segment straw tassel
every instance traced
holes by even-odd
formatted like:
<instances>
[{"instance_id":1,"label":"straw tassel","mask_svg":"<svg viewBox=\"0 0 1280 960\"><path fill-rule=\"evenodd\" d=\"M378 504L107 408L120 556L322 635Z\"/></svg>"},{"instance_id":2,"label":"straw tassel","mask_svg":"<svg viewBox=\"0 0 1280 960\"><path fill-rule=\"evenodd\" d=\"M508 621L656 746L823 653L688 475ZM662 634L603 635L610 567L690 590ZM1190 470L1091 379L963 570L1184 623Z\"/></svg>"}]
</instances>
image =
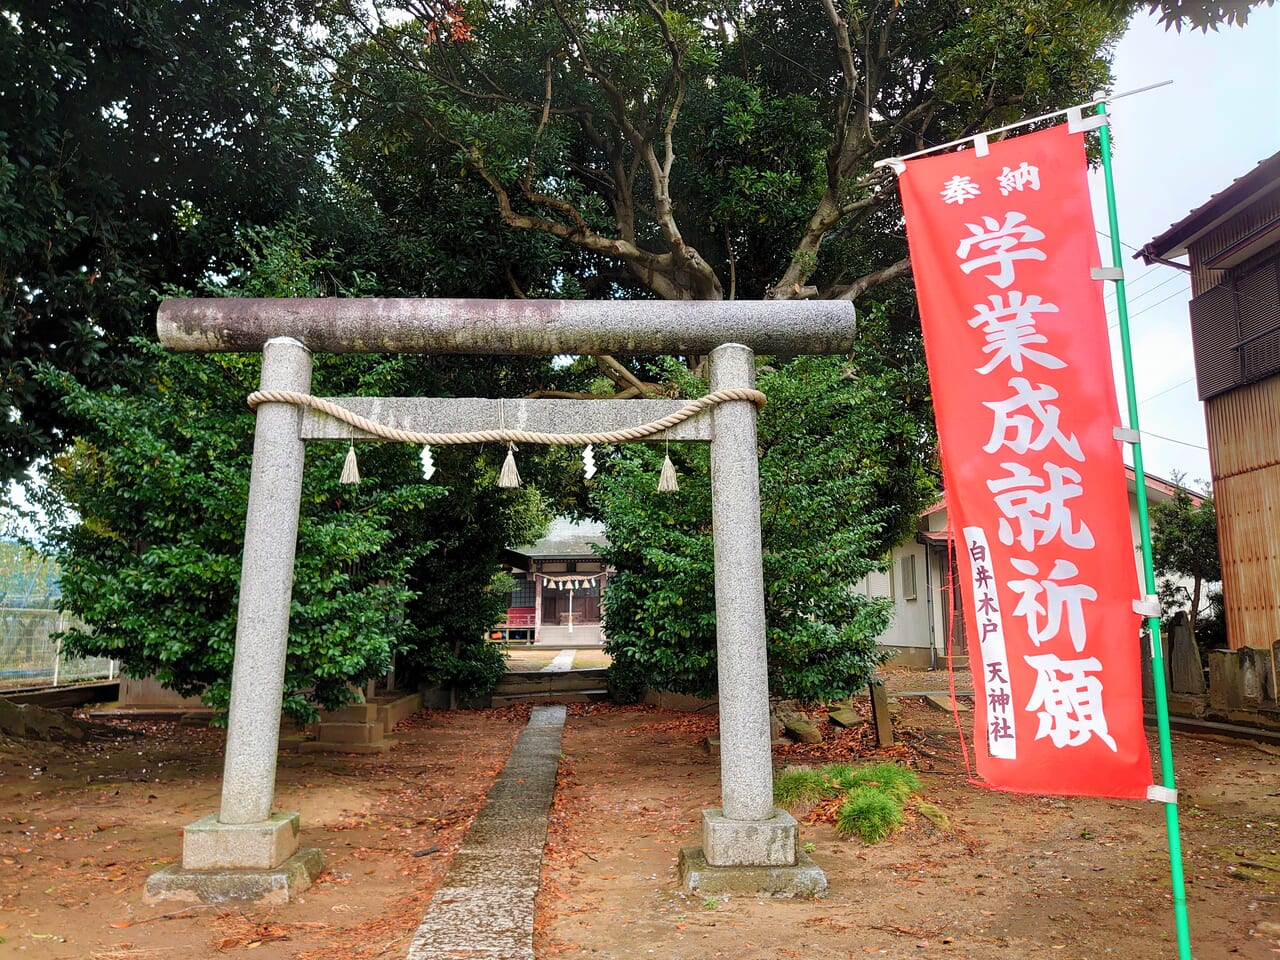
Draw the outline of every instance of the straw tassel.
<instances>
[{"instance_id":1,"label":"straw tassel","mask_svg":"<svg viewBox=\"0 0 1280 960\"><path fill-rule=\"evenodd\" d=\"M498 487L511 488L520 487L521 481L514 457L515 445L509 442L507 456L502 468L498 481Z\"/></svg>"},{"instance_id":2,"label":"straw tassel","mask_svg":"<svg viewBox=\"0 0 1280 960\"><path fill-rule=\"evenodd\" d=\"M679 491L679 487L674 466L668 453L664 458L656 491L666 493Z\"/></svg>"},{"instance_id":3,"label":"straw tassel","mask_svg":"<svg viewBox=\"0 0 1280 960\"><path fill-rule=\"evenodd\" d=\"M360 476L356 454L354 448L354 444L351 444L347 455L345 459L340 478L340 483L345 484L360 484Z\"/></svg>"}]
</instances>

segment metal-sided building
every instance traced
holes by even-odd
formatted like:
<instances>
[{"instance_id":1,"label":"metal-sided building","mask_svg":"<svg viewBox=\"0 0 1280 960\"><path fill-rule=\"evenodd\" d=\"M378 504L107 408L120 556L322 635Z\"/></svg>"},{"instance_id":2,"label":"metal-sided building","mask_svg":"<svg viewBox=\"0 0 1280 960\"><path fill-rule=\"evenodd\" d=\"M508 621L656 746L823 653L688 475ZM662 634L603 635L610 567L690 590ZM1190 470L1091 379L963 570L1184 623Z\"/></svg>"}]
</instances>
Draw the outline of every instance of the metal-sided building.
<instances>
[{"instance_id":1,"label":"metal-sided building","mask_svg":"<svg viewBox=\"0 0 1280 960\"><path fill-rule=\"evenodd\" d=\"M1141 254L1151 263L1185 256L1189 262L1172 264L1190 271L1192 286L1190 319L1199 397L1204 403L1222 568L1225 615L1230 646L1270 648L1280 636L1280 152L1263 161L1146 245Z\"/></svg>"}]
</instances>

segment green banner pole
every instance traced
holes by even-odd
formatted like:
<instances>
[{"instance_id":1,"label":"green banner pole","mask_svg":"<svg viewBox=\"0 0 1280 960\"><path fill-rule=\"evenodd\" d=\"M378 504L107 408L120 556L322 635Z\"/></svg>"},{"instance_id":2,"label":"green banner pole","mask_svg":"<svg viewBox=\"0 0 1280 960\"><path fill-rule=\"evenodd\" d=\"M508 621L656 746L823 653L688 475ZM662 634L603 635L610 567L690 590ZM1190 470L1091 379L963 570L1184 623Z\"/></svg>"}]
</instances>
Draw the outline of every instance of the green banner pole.
<instances>
[{"instance_id":1,"label":"green banner pole","mask_svg":"<svg viewBox=\"0 0 1280 960\"><path fill-rule=\"evenodd\" d=\"M1165 671L1159 616L1150 616L1147 621L1151 636L1152 668L1162 782L1164 788L1173 792L1175 785ZM1179 960L1192 960L1176 794L1171 796L1165 803L1172 892ZM1144 463L1140 439L1135 439L1132 445L1146 596L1156 595ZM1115 284L1130 430L1139 431L1139 418L1134 379L1127 304L1124 279L1116 278ZM1101 145L1113 267L1121 268L1122 260L1111 158L1109 126L1104 122L1100 129ZM1106 116L1106 106L1104 102L1096 107L1097 114Z\"/></svg>"}]
</instances>

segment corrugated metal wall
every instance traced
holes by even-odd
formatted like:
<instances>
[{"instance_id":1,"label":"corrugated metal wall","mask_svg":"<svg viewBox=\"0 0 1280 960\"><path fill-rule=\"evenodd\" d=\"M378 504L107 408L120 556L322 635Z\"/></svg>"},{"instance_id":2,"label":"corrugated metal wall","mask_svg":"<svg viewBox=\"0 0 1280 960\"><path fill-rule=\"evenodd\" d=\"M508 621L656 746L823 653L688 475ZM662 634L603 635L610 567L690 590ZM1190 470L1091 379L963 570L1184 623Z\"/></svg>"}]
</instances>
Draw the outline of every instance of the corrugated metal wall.
<instances>
[{"instance_id":1,"label":"corrugated metal wall","mask_svg":"<svg viewBox=\"0 0 1280 960\"><path fill-rule=\"evenodd\" d=\"M1280 638L1280 376L1267 379L1208 400L1205 404L1221 556L1228 633L1232 648L1243 646L1267 647Z\"/></svg>"},{"instance_id":2,"label":"corrugated metal wall","mask_svg":"<svg viewBox=\"0 0 1280 960\"><path fill-rule=\"evenodd\" d=\"M1189 307L1199 395L1202 400L1280 373L1280 273L1280 258L1273 249L1262 257L1261 262L1251 258L1249 267L1233 270L1231 276L1192 299Z\"/></svg>"},{"instance_id":3,"label":"corrugated metal wall","mask_svg":"<svg viewBox=\"0 0 1280 960\"><path fill-rule=\"evenodd\" d=\"M1263 332L1280 321L1275 266L1266 264L1278 254L1274 244L1225 270L1208 268L1204 263L1259 231L1280 213L1280 190L1272 189L1189 246L1192 286L1201 314L1196 345L1198 378L1205 407L1223 573L1223 589L1230 646L1270 647L1280 636L1280 376L1274 373L1280 363L1280 336ZM1218 318L1213 310L1219 292L1231 300L1231 309ZM1207 356L1216 343L1221 357ZM1247 346L1234 347L1248 338Z\"/></svg>"},{"instance_id":4,"label":"corrugated metal wall","mask_svg":"<svg viewBox=\"0 0 1280 960\"><path fill-rule=\"evenodd\" d=\"M1230 271L1209 269L1203 263L1252 233L1280 213L1280 191L1258 199L1247 209L1241 211L1190 245L1188 249L1191 274L1193 296L1197 296L1226 279ZM1262 260L1275 252L1273 247L1270 254L1263 254L1240 266L1247 270L1250 263Z\"/></svg>"}]
</instances>

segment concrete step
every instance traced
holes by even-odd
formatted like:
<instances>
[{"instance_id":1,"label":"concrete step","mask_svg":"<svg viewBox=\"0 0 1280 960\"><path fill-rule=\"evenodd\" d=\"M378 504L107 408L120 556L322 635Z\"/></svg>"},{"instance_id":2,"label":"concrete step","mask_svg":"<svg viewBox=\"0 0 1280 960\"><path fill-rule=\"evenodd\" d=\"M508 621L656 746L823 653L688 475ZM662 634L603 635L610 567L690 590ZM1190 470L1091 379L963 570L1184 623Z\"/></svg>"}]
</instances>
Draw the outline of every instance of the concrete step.
<instances>
[{"instance_id":1,"label":"concrete step","mask_svg":"<svg viewBox=\"0 0 1280 960\"><path fill-rule=\"evenodd\" d=\"M494 708L512 705L518 703L576 703L599 702L608 700L610 696L608 689L590 689L571 692L528 693L508 695L493 694L490 698L490 705Z\"/></svg>"},{"instance_id":2,"label":"concrete step","mask_svg":"<svg viewBox=\"0 0 1280 960\"><path fill-rule=\"evenodd\" d=\"M491 695L513 697L543 695L567 695L589 690L606 689L607 685L603 683L594 683L585 682L574 684L525 684L509 686L500 686L491 691Z\"/></svg>"},{"instance_id":3,"label":"concrete step","mask_svg":"<svg viewBox=\"0 0 1280 960\"><path fill-rule=\"evenodd\" d=\"M336 710L321 712L321 723L357 724L370 723L377 721L377 704L370 702L360 702L347 705Z\"/></svg>"},{"instance_id":4,"label":"concrete step","mask_svg":"<svg viewBox=\"0 0 1280 960\"><path fill-rule=\"evenodd\" d=\"M509 673L494 687L493 694L505 696L544 693L569 693L585 690L607 687L607 672L603 670L586 670L582 671L548 671Z\"/></svg>"},{"instance_id":5,"label":"concrete step","mask_svg":"<svg viewBox=\"0 0 1280 960\"><path fill-rule=\"evenodd\" d=\"M380 722L331 722L325 721L318 724L317 741L334 744L371 743L381 740L385 730Z\"/></svg>"},{"instance_id":6,"label":"concrete step","mask_svg":"<svg viewBox=\"0 0 1280 960\"><path fill-rule=\"evenodd\" d=\"M404 694L397 696L388 695L375 701L377 705L377 717L386 733L391 733L397 724L422 709L422 695L420 691L410 694Z\"/></svg>"}]
</instances>

